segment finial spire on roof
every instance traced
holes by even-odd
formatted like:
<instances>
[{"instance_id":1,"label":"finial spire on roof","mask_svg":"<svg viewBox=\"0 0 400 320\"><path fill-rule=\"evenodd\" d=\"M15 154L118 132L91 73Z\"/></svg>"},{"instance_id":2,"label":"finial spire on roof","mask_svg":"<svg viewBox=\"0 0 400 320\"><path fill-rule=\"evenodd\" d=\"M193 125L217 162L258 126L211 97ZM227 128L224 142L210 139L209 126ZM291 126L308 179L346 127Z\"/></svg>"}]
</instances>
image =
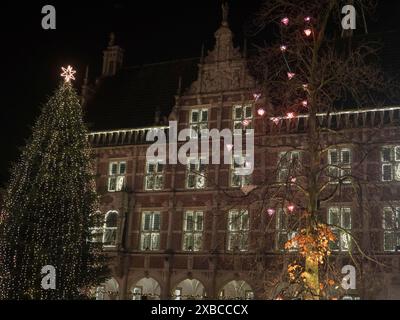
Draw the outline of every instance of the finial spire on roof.
<instances>
[{"instance_id":1,"label":"finial spire on roof","mask_svg":"<svg viewBox=\"0 0 400 320\"><path fill-rule=\"evenodd\" d=\"M228 3L224 0L222 2L222 25L224 26L228 26L228 19L229 11L229 7Z\"/></svg>"}]
</instances>

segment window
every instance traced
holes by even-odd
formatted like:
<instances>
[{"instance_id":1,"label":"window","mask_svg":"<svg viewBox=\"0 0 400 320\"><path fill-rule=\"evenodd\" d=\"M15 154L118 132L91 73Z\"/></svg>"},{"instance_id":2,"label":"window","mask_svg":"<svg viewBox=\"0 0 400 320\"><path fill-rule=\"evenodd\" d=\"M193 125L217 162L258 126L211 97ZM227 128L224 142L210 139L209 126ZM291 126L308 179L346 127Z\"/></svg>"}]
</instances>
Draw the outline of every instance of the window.
<instances>
[{"instance_id":1,"label":"window","mask_svg":"<svg viewBox=\"0 0 400 320\"><path fill-rule=\"evenodd\" d=\"M152 160L148 160L146 164L145 188L145 190L150 191L161 190L163 189L164 175L164 165L159 161Z\"/></svg>"},{"instance_id":2,"label":"window","mask_svg":"<svg viewBox=\"0 0 400 320\"><path fill-rule=\"evenodd\" d=\"M252 117L253 119L252 105L248 105L241 106L243 105L237 105L233 107L233 120L234 124L233 128L235 129L239 129L243 130L247 128L252 128Z\"/></svg>"},{"instance_id":3,"label":"window","mask_svg":"<svg viewBox=\"0 0 400 320\"><path fill-rule=\"evenodd\" d=\"M133 300L142 300L142 287L136 287L134 288L133 288L132 292L133 296Z\"/></svg>"},{"instance_id":4,"label":"window","mask_svg":"<svg viewBox=\"0 0 400 320\"><path fill-rule=\"evenodd\" d=\"M142 220L141 244L141 250L151 250L157 251L155 250L160 250L160 212L149 212L147 211L143 213Z\"/></svg>"},{"instance_id":5,"label":"window","mask_svg":"<svg viewBox=\"0 0 400 320\"><path fill-rule=\"evenodd\" d=\"M280 152L279 154L278 161L278 182L287 182L290 176L294 176L295 177L300 164L300 152L298 151L288 151L284 152Z\"/></svg>"},{"instance_id":6,"label":"window","mask_svg":"<svg viewBox=\"0 0 400 320\"><path fill-rule=\"evenodd\" d=\"M293 215L287 213L285 209L279 208L276 213L276 249L281 251L285 250L285 245L288 241L292 239L297 235L297 231L294 231ZM291 251L296 251L298 246L294 246L288 250Z\"/></svg>"},{"instance_id":7,"label":"window","mask_svg":"<svg viewBox=\"0 0 400 320\"><path fill-rule=\"evenodd\" d=\"M91 239L90 241L94 243L98 243L103 241L103 228L95 227L97 228L91 228Z\"/></svg>"},{"instance_id":8,"label":"window","mask_svg":"<svg viewBox=\"0 0 400 320\"><path fill-rule=\"evenodd\" d=\"M122 191L125 186L126 164L125 160L120 162L110 162L109 166L108 191L111 192Z\"/></svg>"},{"instance_id":9,"label":"window","mask_svg":"<svg viewBox=\"0 0 400 320\"><path fill-rule=\"evenodd\" d=\"M336 235L336 240L334 243L330 242L330 246L332 250L337 251L347 251L350 249L351 239L349 232L351 232L352 225L351 218L351 208L345 207L332 207L328 209L328 222L331 226L332 232Z\"/></svg>"},{"instance_id":10,"label":"window","mask_svg":"<svg viewBox=\"0 0 400 320\"><path fill-rule=\"evenodd\" d=\"M382 181L400 181L400 146L386 146L382 148L381 154L382 170Z\"/></svg>"},{"instance_id":11,"label":"window","mask_svg":"<svg viewBox=\"0 0 400 320\"><path fill-rule=\"evenodd\" d=\"M192 138L196 138L200 133L201 136L201 130L208 129L208 109L195 109L190 111L190 129L194 130L193 131L192 134Z\"/></svg>"},{"instance_id":12,"label":"window","mask_svg":"<svg viewBox=\"0 0 400 320\"><path fill-rule=\"evenodd\" d=\"M338 183L340 179L346 176L351 175L351 150L346 148L347 149L333 149L329 150L328 155L328 160L329 166L328 170L329 178L332 183ZM350 179L348 177L341 181L344 183L350 183Z\"/></svg>"},{"instance_id":13,"label":"window","mask_svg":"<svg viewBox=\"0 0 400 320\"><path fill-rule=\"evenodd\" d=\"M103 240L103 244L106 246L115 246L116 244L117 229L118 217L118 213L115 211L111 211L106 214L105 219L104 227Z\"/></svg>"},{"instance_id":14,"label":"window","mask_svg":"<svg viewBox=\"0 0 400 320\"><path fill-rule=\"evenodd\" d=\"M89 241L95 243L102 243L103 241L104 220L104 217L100 211L97 211L95 215L94 214L95 223L97 226L90 229L91 236Z\"/></svg>"},{"instance_id":15,"label":"window","mask_svg":"<svg viewBox=\"0 0 400 320\"><path fill-rule=\"evenodd\" d=\"M242 209L240 210L230 210L228 220L228 250L231 251L237 250L242 251L247 251L248 249L249 220L248 211Z\"/></svg>"},{"instance_id":16,"label":"window","mask_svg":"<svg viewBox=\"0 0 400 320\"><path fill-rule=\"evenodd\" d=\"M245 156L235 155L234 153L231 168L231 186L234 187L242 187L251 183L251 175L243 175L244 171L245 171L248 165L246 162L246 160Z\"/></svg>"},{"instance_id":17,"label":"window","mask_svg":"<svg viewBox=\"0 0 400 320\"><path fill-rule=\"evenodd\" d=\"M189 189L200 189L205 188L205 176L206 172L205 165L206 164L202 163L202 159L189 159L187 166L186 187Z\"/></svg>"},{"instance_id":18,"label":"window","mask_svg":"<svg viewBox=\"0 0 400 320\"><path fill-rule=\"evenodd\" d=\"M98 300L105 300L105 293L106 291L104 286L100 286L96 287L95 299Z\"/></svg>"},{"instance_id":19,"label":"window","mask_svg":"<svg viewBox=\"0 0 400 320\"><path fill-rule=\"evenodd\" d=\"M245 300L254 300L254 292L250 290L246 290L245 293Z\"/></svg>"},{"instance_id":20,"label":"window","mask_svg":"<svg viewBox=\"0 0 400 320\"><path fill-rule=\"evenodd\" d=\"M174 291L174 300L182 300L182 288L176 288Z\"/></svg>"},{"instance_id":21,"label":"window","mask_svg":"<svg viewBox=\"0 0 400 320\"><path fill-rule=\"evenodd\" d=\"M184 216L183 235L183 251L200 251L202 247L203 225L203 211L186 211Z\"/></svg>"},{"instance_id":22,"label":"window","mask_svg":"<svg viewBox=\"0 0 400 320\"><path fill-rule=\"evenodd\" d=\"M392 208L388 207L383 209L383 219L384 241L384 251L400 251L400 207Z\"/></svg>"}]
</instances>

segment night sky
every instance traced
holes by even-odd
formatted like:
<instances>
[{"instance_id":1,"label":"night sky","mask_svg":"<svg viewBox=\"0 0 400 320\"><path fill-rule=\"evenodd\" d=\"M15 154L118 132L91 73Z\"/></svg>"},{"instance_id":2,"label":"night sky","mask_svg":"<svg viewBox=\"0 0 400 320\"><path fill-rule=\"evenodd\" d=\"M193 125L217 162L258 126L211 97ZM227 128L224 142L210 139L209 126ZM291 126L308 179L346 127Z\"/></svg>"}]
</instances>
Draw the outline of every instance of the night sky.
<instances>
[{"instance_id":1,"label":"night sky","mask_svg":"<svg viewBox=\"0 0 400 320\"><path fill-rule=\"evenodd\" d=\"M118 42L125 50L125 65L132 65L199 56L202 43L209 49L213 46L213 35L220 23L220 0L120 1L33 1L1 3L2 18L0 22L2 60L0 60L2 73L1 108L1 129L0 185L7 181L10 163L18 158L19 150L28 136L42 104L56 87L59 81L60 66L72 64L78 71L75 87L80 88L86 65L90 65L90 75L92 80L99 75L102 61L102 50L107 46L109 33L114 30ZM252 42L251 29L251 22L262 0L230 0L230 26L235 35L235 45L242 45L245 34ZM370 32L400 30L400 0L381 0L381 5L373 21L369 22ZM57 30L42 30L41 25L41 8L47 4L54 5L57 11ZM267 37L266 33L255 36L254 41Z\"/></svg>"}]
</instances>

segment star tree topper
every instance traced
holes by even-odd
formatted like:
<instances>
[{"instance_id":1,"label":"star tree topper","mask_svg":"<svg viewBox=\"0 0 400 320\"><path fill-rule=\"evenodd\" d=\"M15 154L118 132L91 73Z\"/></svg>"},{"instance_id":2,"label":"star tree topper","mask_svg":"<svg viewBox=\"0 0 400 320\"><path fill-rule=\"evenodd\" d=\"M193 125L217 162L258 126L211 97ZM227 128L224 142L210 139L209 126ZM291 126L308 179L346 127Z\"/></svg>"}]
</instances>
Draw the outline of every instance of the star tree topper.
<instances>
[{"instance_id":1,"label":"star tree topper","mask_svg":"<svg viewBox=\"0 0 400 320\"><path fill-rule=\"evenodd\" d=\"M74 74L77 72L69 65L67 68L62 67L61 70L62 68L63 74L62 72L61 77L64 77L64 81L67 83L70 83L71 80L75 80Z\"/></svg>"}]
</instances>

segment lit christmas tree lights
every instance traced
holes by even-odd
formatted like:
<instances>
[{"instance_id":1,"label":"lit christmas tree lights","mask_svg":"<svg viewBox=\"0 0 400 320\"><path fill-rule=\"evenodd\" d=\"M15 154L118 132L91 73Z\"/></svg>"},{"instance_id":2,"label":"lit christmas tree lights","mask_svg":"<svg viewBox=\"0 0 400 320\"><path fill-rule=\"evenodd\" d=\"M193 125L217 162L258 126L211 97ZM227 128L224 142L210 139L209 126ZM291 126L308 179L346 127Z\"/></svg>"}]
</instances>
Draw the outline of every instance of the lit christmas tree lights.
<instances>
[{"instance_id":1,"label":"lit christmas tree lights","mask_svg":"<svg viewBox=\"0 0 400 320\"><path fill-rule=\"evenodd\" d=\"M41 114L33 128L32 137L24 149L20 159L14 168L5 198L4 205L0 220L0 299L73 299L82 298L82 292L87 288L102 282L107 268L100 244L91 242L91 230L99 226L100 220L96 212L98 207L91 155L87 138L87 131L82 119L82 112L78 97L70 83L75 72L69 67L63 68L65 81L44 106ZM47 265L54 266L56 271L56 288L52 290L44 290L41 285L42 278L41 269Z\"/></svg>"}]
</instances>

